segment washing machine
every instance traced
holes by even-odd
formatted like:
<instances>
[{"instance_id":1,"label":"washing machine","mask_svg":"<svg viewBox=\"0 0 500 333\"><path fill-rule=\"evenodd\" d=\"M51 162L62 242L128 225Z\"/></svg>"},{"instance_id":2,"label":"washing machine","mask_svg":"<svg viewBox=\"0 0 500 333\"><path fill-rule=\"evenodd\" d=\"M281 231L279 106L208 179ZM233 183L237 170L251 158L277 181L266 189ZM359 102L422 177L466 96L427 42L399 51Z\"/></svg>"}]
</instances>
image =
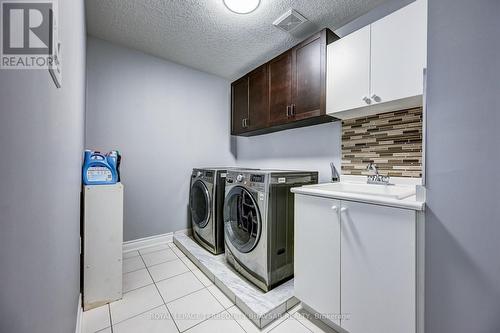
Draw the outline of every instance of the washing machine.
<instances>
[{"instance_id":1,"label":"washing machine","mask_svg":"<svg viewBox=\"0 0 500 333\"><path fill-rule=\"evenodd\" d=\"M318 172L304 171L262 170L258 171L250 170L233 170L227 172L224 207L224 223L225 255L226 261L245 277L261 289L267 292L281 283L293 277L293 271L294 197L290 190L293 187L318 183Z\"/></svg>"},{"instance_id":2,"label":"washing machine","mask_svg":"<svg viewBox=\"0 0 500 333\"><path fill-rule=\"evenodd\" d=\"M194 239L203 247L214 254L220 254L224 252L223 213L222 215L225 190L225 181L227 172L227 168L194 168L191 177L189 206L190 210L192 228Z\"/></svg>"}]
</instances>

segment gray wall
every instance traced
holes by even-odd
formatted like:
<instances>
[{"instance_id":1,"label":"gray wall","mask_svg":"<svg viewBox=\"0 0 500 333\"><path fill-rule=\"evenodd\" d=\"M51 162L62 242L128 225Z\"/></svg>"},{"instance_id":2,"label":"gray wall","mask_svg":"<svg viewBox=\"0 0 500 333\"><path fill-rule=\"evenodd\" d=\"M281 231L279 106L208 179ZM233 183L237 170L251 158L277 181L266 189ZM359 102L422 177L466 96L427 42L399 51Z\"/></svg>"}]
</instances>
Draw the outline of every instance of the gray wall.
<instances>
[{"instance_id":1,"label":"gray wall","mask_svg":"<svg viewBox=\"0 0 500 333\"><path fill-rule=\"evenodd\" d=\"M0 70L0 268L0 332L18 333L74 333L80 283L79 267L80 193L81 157L84 138L85 68L85 34L83 1L59 1L62 44L64 49L63 66L63 89L56 89L48 72L44 70Z\"/></svg>"},{"instance_id":2,"label":"gray wall","mask_svg":"<svg viewBox=\"0 0 500 333\"><path fill-rule=\"evenodd\" d=\"M231 152L229 130L230 99L229 82L223 79L149 56L139 52L124 48L93 38L89 38L87 58L87 86L86 147L99 150L119 149L123 155L122 166L122 177L125 188L124 240L130 240L188 228L187 217L189 184L191 169L196 166L234 165L234 158Z\"/></svg>"},{"instance_id":3,"label":"gray wall","mask_svg":"<svg viewBox=\"0 0 500 333\"><path fill-rule=\"evenodd\" d=\"M372 23L411 3L416 0L386 0L365 14L357 18L334 31L339 37L343 37Z\"/></svg>"},{"instance_id":4,"label":"gray wall","mask_svg":"<svg viewBox=\"0 0 500 333\"><path fill-rule=\"evenodd\" d=\"M500 164L500 101L500 22L499 18L500 4L499 0L448 0L434 1L430 0L429 5L428 83L428 119L427 166L428 209L426 213L426 333L452 333L459 332L500 333L500 174L497 169Z\"/></svg>"},{"instance_id":5,"label":"gray wall","mask_svg":"<svg viewBox=\"0 0 500 333\"><path fill-rule=\"evenodd\" d=\"M299 170L311 170L320 172L320 181L325 182L330 181L331 173L329 163L334 162L340 173L341 153L341 121L319 125L289 130L258 136L246 138L242 137L236 137L237 151L237 164L244 167L271 168Z\"/></svg>"}]
</instances>

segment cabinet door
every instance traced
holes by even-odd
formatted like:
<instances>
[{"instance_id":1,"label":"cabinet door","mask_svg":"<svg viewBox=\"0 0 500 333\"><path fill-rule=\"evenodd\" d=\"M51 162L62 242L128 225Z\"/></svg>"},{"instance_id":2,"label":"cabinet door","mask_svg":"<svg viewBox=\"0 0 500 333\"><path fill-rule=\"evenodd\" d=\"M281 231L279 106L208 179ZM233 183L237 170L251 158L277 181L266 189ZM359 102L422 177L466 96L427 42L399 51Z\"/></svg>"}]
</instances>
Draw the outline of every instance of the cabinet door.
<instances>
[{"instance_id":1,"label":"cabinet door","mask_svg":"<svg viewBox=\"0 0 500 333\"><path fill-rule=\"evenodd\" d=\"M292 110L293 120L299 120L320 115L325 114L326 84L326 30L322 31L301 43L292 49Z\"/></svg>"},{"instance_id":2,"label":"cabinet door","mask_svg":"<svg viewBox=\"0 0 500 333\"><path fill-rule=\"evenodd\" d=\"M268 66L269 70L269 95L270 103L269 120L272 125L286 123L288 120L292 97L292 51L288 51L271 61Z\"/></svg>"},{"instance_id":3,"label":"cabinet door","mask_svg":"<svg viewBox=\"0 0 500 333\"><path fill-rule=\"evenodd\" d=\"M249 115L248 126L250 130L265 128L268 124L269 110L268 86L267 65L263 65L250 73L248 76L248 97L249 101L248 103Z\"/></svg>"},{"instance_id":4,"label":"cabinet door","mask_svg":"<svg viewBox=\"0 0 500 333\"><path fill-rule=\"evenodd\" d=\"M337 200L296 194L295 199L294 261L294 282L295 296L317 312L328 316L327 318L336 324L340 324L338 317L340 313L340 222L339 217L340 201Z\"/></svg>"},{"instance_id":5,"label":"cabinet door","mask_svg":"<svg viewBox=\"0 0 500 333\"><path fill-rule=\"evenodd\" d=\"M363 28L352 33L329 45L327 51L327 56L328 60L327 65L328 70L327 87L327 114L363 107L371 104L370 94L370 25Z\"/></svg>"},{"instance_id":6,"label":"cabinet door","mask_svg":"<svg viewBox=\"0 0 500 333\"><path fill-rule=\"evenodd\" d=\"M249 114L248 105L248 78L249 77L245 76L232 84L232 134L234 135L242 133L247 130L247 119Z\"/></svg>"},{"instance_id":7,"label":"cabinet door","mask_svg":"<svg viewBox=\"0 0 500 333\"><path fill-rule=\"evenodd\" d=\"M342 317L341 326L351 333L414 333L416 329L416 300L415 296L416 284L416 215L415 211L359 203L342 201L341 218L341 293Z\"/></svg>"},{"instance_id":8,"label":"cabinet door","mask_svg":"<svg viewBox=\"0 0 500 333\"><path fill-rule=\"evenodd\" d=\"M418 0L376 22L371 25L371 93L375 102L385 102L423 94L423 70L426 66L427 16L427 0Z\"/></svg>"}]
</instances>

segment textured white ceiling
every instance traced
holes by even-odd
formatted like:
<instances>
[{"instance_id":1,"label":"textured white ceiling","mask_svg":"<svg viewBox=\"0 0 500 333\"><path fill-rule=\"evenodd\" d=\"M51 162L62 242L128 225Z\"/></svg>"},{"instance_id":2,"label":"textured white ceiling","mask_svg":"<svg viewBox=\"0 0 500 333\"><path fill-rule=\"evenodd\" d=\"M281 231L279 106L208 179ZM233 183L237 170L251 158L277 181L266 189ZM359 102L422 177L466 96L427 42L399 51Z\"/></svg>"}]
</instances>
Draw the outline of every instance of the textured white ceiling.
<instances>
[{"instance_id":1,"label":"textured white ceiling","mask_svg":"<svg viewBox=\"0 0 500 333\"><path fill-rule=\"evenodd\" d=\"M325 27L335 30L350 21L366 13L385 0L262 0L258 10L246 15L240 15L230 12L224 5L222 0L86 0L88 34L112 42L181 64L230 79L235 79L291 47L312 33ZM293 36L271 25L274 20L291 8L296 9L310 21L293 32Z\"/></svg>"}]
</instances>

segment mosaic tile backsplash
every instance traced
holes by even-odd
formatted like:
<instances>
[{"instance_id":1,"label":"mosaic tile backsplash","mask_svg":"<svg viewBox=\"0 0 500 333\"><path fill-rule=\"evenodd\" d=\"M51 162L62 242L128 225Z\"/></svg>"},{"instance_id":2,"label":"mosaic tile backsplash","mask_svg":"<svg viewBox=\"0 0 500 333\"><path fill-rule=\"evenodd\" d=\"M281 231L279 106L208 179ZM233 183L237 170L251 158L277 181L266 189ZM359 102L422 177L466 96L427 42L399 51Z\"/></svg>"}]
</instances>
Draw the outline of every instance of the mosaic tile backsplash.
<instances>
[{"instance_id":1,"label":"mosaic tile backsplash","mask_svg":"<svg viewBox=\"0 0 500 333\"><path fill-rule=\"evenodd\" d=\"M381 174L397 177L411 177L418 178L422 177L422 107L386 113L346 120L342 121L342 175L367 175L366 167L368 163L372 162L376 164Z\"/></svg>"}]
</instances>

